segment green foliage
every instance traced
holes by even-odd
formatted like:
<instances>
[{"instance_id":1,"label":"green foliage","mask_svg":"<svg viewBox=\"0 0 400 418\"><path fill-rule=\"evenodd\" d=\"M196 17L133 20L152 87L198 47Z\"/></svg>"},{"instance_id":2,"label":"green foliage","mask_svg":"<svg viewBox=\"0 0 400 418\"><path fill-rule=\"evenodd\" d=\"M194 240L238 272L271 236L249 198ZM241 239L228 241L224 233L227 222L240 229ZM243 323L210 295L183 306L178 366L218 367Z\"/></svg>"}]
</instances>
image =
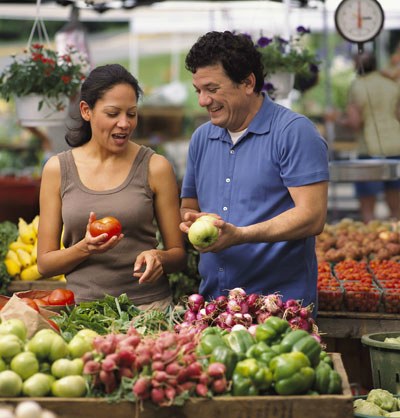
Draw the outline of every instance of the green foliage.
<instances>
[{"instance_id":1,"label":"green foliage","mask_svg":"<svg viewBox=\"0 0 400 418\"><path fill-rule=\"evenodd\" d=\"M7 271L4 261L6 255L8 251L9 244L17 239L18 235L18 230L17 226L13 223L9 221L5 221L0 224L0 294L6 295L8 286L11 280L11 278Z\"/></svg>"},{"instance_id":2,"label":"green foliage","mask_svg":"<svg viewBox=\"0 0 400 418\"><path fill-rule=\"evenodd\" d=\"M57 100L56 108L64 106L62 97L71 97L77 93L88 69L88 65L85 59L74 50L69 48L67 53L63 55L59 55L56 51L49 49L40 44L32 44L27 51L25 49L21 57L14 56L11 64L3 70L0 76L0 94L5 100L9 101L11 97L15 96L22 97L32 93L41 95L47 98L53 98Z\"/></svg>"}]
</instances>

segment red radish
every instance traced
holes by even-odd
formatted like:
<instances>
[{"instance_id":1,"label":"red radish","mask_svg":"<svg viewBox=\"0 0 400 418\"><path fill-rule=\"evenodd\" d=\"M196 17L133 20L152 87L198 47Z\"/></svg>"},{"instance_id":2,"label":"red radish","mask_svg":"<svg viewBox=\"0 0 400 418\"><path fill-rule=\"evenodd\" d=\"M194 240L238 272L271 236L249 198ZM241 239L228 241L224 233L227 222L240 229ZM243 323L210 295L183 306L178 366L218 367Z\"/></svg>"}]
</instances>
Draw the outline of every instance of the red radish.
<instances>
[{"instance_id":1,"label":"red radish","mask_svg":"<svg viewBox=\"0 0 400 418\"><path fill-rule=\"evenodd\" d=\"M212 377L221 377L225 374L226 370L226 366L222 363L218 362L213 362L215 363L210 363L207 370L209 376Z\"/></svg>"}]
</instances>

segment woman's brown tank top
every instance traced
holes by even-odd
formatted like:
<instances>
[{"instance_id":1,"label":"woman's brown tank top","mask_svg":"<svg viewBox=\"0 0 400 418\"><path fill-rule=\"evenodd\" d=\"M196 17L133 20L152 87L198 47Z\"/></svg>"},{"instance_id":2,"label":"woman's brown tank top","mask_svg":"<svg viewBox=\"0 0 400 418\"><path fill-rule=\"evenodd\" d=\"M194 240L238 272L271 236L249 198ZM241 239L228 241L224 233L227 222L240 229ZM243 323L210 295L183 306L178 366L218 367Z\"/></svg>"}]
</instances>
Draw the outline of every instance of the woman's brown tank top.
<instances>
[{"instance_id":1,"label":"woman's brown tank top","mask_svg":"<svg viewBox=\"0 0 400 418\"><path fill-rule=\"evenodd\" d=\"M138 279L133 277L133 266L137 256L143 251L156 248L158 244L156 236L157 227L154 216L153 193L148 183L148 170L150 158L154 151L142 145L133 163L129 174L123 183L114 189L103 191L94 191L87 188L80 180L71 150L58 154L61 168L61 183L62 217L64 225L64 236L63 240L65 247L71 246L84 238L90 211L96 212L97 219L107 216L113 216L120 220L124 237L118 245L105 253L92 255L66 276L68 288L73 291L77 302L102 299L106 294L116 296L126 293L131 300L137 305L151 303L169 296L171 292L167 278L163 276L155 283L138 285Z\"/></svg>"}]
</instances>

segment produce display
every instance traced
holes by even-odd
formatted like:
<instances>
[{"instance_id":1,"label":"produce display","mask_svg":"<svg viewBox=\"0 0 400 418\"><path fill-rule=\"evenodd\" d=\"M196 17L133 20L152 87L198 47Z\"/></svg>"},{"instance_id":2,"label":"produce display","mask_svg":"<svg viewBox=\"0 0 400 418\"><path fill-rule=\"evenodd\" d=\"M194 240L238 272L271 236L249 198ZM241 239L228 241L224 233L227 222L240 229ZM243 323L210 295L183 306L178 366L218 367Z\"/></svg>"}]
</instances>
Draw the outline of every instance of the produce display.
<instances>
[{"instance_id":1,"label":"produce display","mask_svg":"<svg viewBox=\"0 0 400 418\"><path fill-rule=\"evenodd\" d=\"M372 389L366 397L356 399L354 402L354 408L355 416L370 416L377 417L381 416L388 417L400 417L400 399L396 396L392 394L388 391L383 389Z\"/></svg>"},{"instance_id":2,"label":"produce display","mask_svg":"<svg viewBox=\"0 0 400 418\"><path fill-rule=\"evenodd\" d=\"M159 406L180 405L189 397L242 396L267 395L342 394L342 380L338 372L334 370L331 358L324 350L318 335L312 325L308 330L289 320L299 315L302 308L291 303L287 306L276 298L274 313L255 316L255 323L248 327L238 323L230 328L223 324L206 325L203 318L183 326L185 313L204 309L209 303L192 304L200 301L199 295L190 295L186 307L167 311L139 311L124 294L117 298L107 296L102 300L84 303L67 308L52 318L59 325L59 333L51 329L39 329L29 339L25 323L18 319L1 320L0 329L0 397L24 397L106 397L112 400L124 399L141 402L148 400ZM241 288L231 290L227 303L241 295L242 307L247 296ZM258 296L254 301L264 302L272 298ZM291 310L297 313L289 317ZM269 312L263 305L264 314Z\"/></svg>"},{"instance_id":3,"label":"produce display","mask_svg":"<svg viewBox=\"0 0 400 418\"><path fill-rule=\"evenodd\" d=\"M4 262L8 273L14 280L31 281L35 281L41 279L42 277L37 268L37 238L39 219L38 215L28 224L23 218L19 218L18 227L18 235L15 240L8 244L8 249L5 255ZM65 281L64 275L61 275L50 279L55 280Z\"/></svg>"},{"instance_id":4,"label":"produce display","mask_svg":"<svg viewBox=\"0 0 400 418\"><path fill-rule=\"evenodd\" d=\"M318 262L318 287L319 309L328 311L373 312L400 313L400 299L396 290L400 282L400 225L375 221L365 224L345 219L335 225L326 225L323 233L318 236L316 247Z\"/></svg>"}]
</instances>

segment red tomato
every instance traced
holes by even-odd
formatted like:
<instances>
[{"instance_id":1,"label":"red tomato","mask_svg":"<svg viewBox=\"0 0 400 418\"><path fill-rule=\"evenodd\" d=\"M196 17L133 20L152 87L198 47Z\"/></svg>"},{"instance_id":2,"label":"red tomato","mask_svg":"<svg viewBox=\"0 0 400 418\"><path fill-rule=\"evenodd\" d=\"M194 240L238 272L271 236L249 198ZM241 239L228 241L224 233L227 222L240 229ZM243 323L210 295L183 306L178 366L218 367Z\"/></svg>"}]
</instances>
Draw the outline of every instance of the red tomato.
<instances>
[{"instance_id":1,"label":"red tomato","mask_svg":"<svg viewBox=\"0 0 400 418\"><path fill-rule=\"evenodd\" d=\"M57 331L58 332L60 332L60 329L56 322L51 319L47 319L47 321L53 329Z\"/></svg>"},{"instance_id":2,"label":"red tomato","mask_svg":"<svg viewBox=\"0 0 400 418\"><path fill-rule=\"evenodd\" d=\"M40 312L39 306L37 305L33 299L29 298L21 298L22 301L33 309L38 312Z\"/></svg>"},{"instance_id":3,"label":"red tomato","mask_svg":"<svg viewBox=\"0 0 400 418\"><path fill-rule=\"evenodd\" d=\"M116 218L111 216L108 216L101 219L94 221L90 226L90 231L91 235L95 237L102 234L107 233L108 235L107 240L113 236L117 236L121 234L122 228L120 222Z\"/></svg>"},{"instance_id":4,"label":"red tomato","mask_svg":"<svg viewBox=\"0 0 400 418\"><path fill-rule=\"evenodd\" d=\"M40 306L44 306L48 305L48 301L47 303L43 298L36 298L32 300L35 302L40 308Z\"/></svg>"},{"instance_id":5,"label":"red tomato","mask_svg":"<svg viewBox=\"0 0 400 418\"><path fill-rule=\"evenodd\" d=\"M71 290L58 288L60 289L56 289L51 292L48 298L48 304L51 305L70 305L75 303L74 294Z\"/></svg>"}]
</instances>

